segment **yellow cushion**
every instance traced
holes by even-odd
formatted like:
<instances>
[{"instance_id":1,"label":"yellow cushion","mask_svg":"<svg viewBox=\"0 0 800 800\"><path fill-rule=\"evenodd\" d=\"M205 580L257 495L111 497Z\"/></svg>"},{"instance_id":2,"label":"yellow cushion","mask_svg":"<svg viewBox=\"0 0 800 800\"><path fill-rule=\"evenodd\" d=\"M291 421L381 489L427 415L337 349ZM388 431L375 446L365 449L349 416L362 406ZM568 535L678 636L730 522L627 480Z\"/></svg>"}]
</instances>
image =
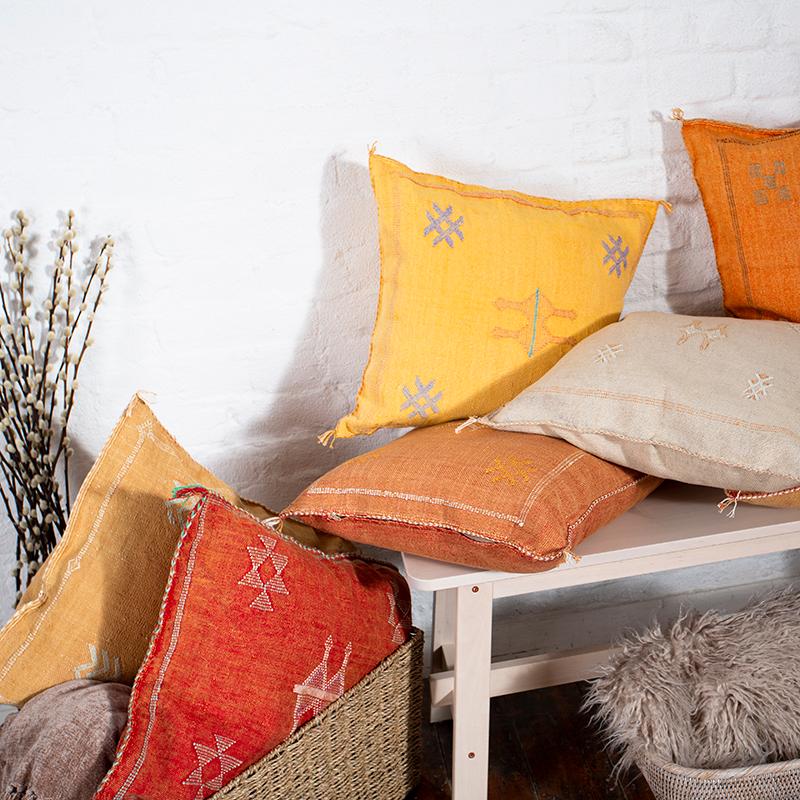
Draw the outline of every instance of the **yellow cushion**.
<instances>
[{"instance_id":1,"label":"yellow cushion","mask_svg":"<svg viewBox=\"0 0 800 800\"><path fill-rule=\"evenodd\" d=\"M240 498L233 490L193 460L160 424L147 405L137 397L130 403L81 488L65 534L24 595L13 617L0 632L0 702L20 705L40 691L74 678L91 678L131 683L145 654L156 619L180 528L178 508L168 502L176 485L203 484L262 519L273 514L265 508ZM287 531L307 543L316 543L314 531L302 525ZM333 538L323 543L330 549L337 549L339 540Z\"/></svg>"},{"instance_id":2,"label":"yellow cushion","mask_svg":"<svg viewBox=\"0 0 800 800\"><path fill-rule=\"evenodd\" d=\"M353 412L320 440L369 434L382 427L422 426L486 413L504 404L545 372L574 344L600 327L616 321L657 210L658 201L630 199L565 202L459 183L442 177L414 172L395 160L370 153L370 171L378 208L381 261L381 284L377 316L369 358Z\"/></svg>"}]
</instances>

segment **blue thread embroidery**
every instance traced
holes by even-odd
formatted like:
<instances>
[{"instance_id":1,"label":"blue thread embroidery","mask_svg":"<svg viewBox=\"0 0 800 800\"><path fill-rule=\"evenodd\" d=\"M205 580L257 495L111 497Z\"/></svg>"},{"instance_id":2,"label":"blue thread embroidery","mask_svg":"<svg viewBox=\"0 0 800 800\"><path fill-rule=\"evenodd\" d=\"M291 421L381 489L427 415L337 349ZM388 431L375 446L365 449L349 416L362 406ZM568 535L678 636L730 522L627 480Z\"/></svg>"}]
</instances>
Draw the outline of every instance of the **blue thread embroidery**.
<instances>
[{"instance_id":1,"label":"blue thread embroidery","mask_svg":"<svg viewBox=\"0 0 800 800\"><path fill-rule=\"evenodd\" d=\"M432 414L438 413L439 409L437 404L441 399L442 395L441 391L434 395L431 394L434 389L435 380L431 380L427 385L423 385L421 379L417 376L415 381L416 389L414 394L407 386L402 386L402 392L406 399L400 408L401 410L411 409L407 419L412 419L417 416L421 419L425 419Z\"/></svg>"},{"instance_id":2,"label":"blue thread embroidery","mask_svg":"<svg viewBox=\"0 0 800 800\"><path fill-rule=\"evenodd\" d=\"M621 236L618 237L608 234L609 242L601 241L606 252L602 262L604 265L611 260L611 265L608 272L609 275L616 273L617 277L621 277L623 269L627 269L627 260L629 253L629 246L623 247L623 241Z\"/></svg>"},{"instance_id":3,"label":"blue thread embroidery","mask_svg":"<svg viewBox=\"0 0 800 800\"><path fill-rule=\"evenodd\" d=\"M426 211L426 215L429 221L429 225L424 230L424 236L427 237L429 233L435 233L436 235L433 240L433 247L442 241L446 242L451 249L454 245L452 236L455 235L462 241L464 240L464 235L460 228L464 221L463 215L454 221L451 217L453 210L452 206L448 206L444 211L435 203L431 205L437 216L433 216L430 211Z\"/></svg>"},{"instance_id":4,"label":"blue thread embroidery","mask_svg":"<svg viewBox=\"0 0 800 800\"><path fill-rule=\"evenodd\" d=\"M531 340L528 352L528 356L530 359L533 355L535 350L535 344L537 332L537 327L539 307L540 289L537 287L535 294L535 301L532 328L532 333Z\"/></svg>"}]
</instances>

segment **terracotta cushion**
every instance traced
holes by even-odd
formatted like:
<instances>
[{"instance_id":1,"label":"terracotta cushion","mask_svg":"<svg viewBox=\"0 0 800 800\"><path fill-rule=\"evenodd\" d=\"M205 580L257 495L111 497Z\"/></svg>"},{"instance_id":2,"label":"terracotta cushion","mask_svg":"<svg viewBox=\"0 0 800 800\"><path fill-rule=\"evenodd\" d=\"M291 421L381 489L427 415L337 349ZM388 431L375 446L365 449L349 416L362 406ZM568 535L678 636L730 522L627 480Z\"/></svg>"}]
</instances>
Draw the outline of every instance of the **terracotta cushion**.
<instances>
[{"instance_id":1,"label":"terracotta cushion","mask_svg":"<svg viewBox=\"0 0 800 800\"><path fill-rule=\"evenodd\" d=\"M134 685L127 727L114 764L97 798L147 797L203 800L247 768L354 685L406 640L410 623L410 596L404 580L393 567L343 554L330 555L296 542L203 488L180 489L176 498L193 505L175 555L154 638Z\"/></svg>"},{"instance_id":2,"label":"terracotta cushion","mask_svg":"<svg viewBox=\"0 0 800 800\"><path fill-rule=\"evenodd\" d=\"M157 615L181 525L169 503L174 486L200 482L264 519L274 512L240 497L235 491L194 460L163 427L145 402L134 396L83 483L69 519L67 531L21 599L15 614L0 632L0 702L19 705L40 691L70 679L90 678L131 684L143 659ZM297 525L289 533L314 545L320 541L312 529ZM325 540L325 546L335 550L344 544L339 540Z\"/></svg>"},{"instance_id":3,"label":"terracotta cushion","mask_svg":"<svg viewBox=\"0 0 800 800\"><path fill-rule=\"evenodd\" d=\"M764 129L703 119L684 121L682 131L710 224L724 295L725 308L735 317L800 321L800 129Z\"/></svg>"},{"instance_id":4,"label":"terracotta cushion","mask_svg":"<svg viewBox=\"0 0 800 800\"><path fill-rule=\"evenodd\" d=\"M637 503L657 486L660 480L606 462L558 439L473 426L456 433L456 422L414 431L381 448L344 463L314 482L281 515L304 520L348 539L474 567L521 572L534 572L557 566L581 540Z\"/></svg>"}]
</instances>

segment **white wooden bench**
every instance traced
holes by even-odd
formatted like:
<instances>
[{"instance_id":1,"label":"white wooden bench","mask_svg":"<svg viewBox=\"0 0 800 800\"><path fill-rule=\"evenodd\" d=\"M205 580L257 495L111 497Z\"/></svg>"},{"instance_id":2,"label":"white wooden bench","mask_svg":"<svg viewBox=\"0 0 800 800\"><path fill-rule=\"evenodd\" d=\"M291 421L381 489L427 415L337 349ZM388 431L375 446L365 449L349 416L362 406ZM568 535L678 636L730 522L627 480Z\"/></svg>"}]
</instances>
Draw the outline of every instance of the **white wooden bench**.
<instances>
[{"instance_id":1,"label":"white wooden bench","mask_svg":"<svg viewBox=\"0 0 800 800\"><path fill-rule=\"evenodd\" d=\"M586 679L608 658L609 649L572 651L493 662L491 656L493 599L520 595L800 548L800 509L770 509L739 504L734 519L719 513L715 505L723 494L718 490L667 483L629 512L584 541L576 550L579 560L539 574L517 574L483 571L404 554L403 559L412 590L434 592L433 649L433 670L430 679L432 720L454 716L452 767L454 800L484 800L487 790L490 697Z\"/></svg>"}]
</instances>

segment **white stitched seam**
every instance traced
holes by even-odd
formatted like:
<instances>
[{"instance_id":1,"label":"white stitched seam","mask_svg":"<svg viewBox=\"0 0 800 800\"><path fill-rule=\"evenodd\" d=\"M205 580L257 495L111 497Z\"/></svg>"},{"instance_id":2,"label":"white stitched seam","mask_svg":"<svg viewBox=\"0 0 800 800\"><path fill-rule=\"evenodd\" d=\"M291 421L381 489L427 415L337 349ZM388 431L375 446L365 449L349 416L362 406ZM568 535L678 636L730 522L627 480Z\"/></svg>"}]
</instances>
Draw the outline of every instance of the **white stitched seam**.
<instances>
[{"instance_id":1,"label":"white stitched seam","mask_svg":"<svg viewBox=\"0 0 800 800\"><path fill-rule=\"evenodd\" d=\"M101 525L108 506L113 496L138 455L145 441L156 439L152 432L144 425L139 427L139 438L118 472L104 497L86 540L80 549L75 559L79 565L89 548L93 543ZM50 612L57 603L64 590L69 579L76 570L69 568L69 561L56 594L51 598L36 623L23 642L9 658L0 672L0 681L2 681L13 667L18 659L27 649L33 641Z\"/></svg>"},{"instance_id":2,"label":"white stitched seam","mask_svg":"<svg viewBox=\"0 0 800 800\"><path fill-rule=\"evenodd\" d=\"M341 515L340 511L317 509L307 511L292 509L290 513L291 517L308 516L316 517L334 514L340 515L342 519L355 519L376 520L399 523L423 527L441 528L453 531L471 538L476 537L486 540L486 543L508 546L536 560L549 561L560 556L558 555L546 555L530 550L519 544L500 538L494 538L447 523L443 523L439 520L415 519L396 516L373 514L368 516L350 515Z\"/></svg>"},{"instance_id":3,"label":"white stitched seam","mask_svg":"<svg viewBox=\"0 0 800 800\"><path fill-rule=\"evenodd\" d=\"M632 487L651 476L643 475L638 478L611 491L604 494L592 501L592 502L578 519L571 523L568 529L571 542L573 532L575 528L583 523L594 510L596 506L608 499Z\"/></svg>"},{"instance_id":4,"label":"white stitched seam","mask_svg":"<svg viewBox=\"0 0 800 800\"><path fill-rule=\"evenodd\" d=\"M751 492L747 493L743 492L739 492L732 490L726 490L726 495L731 498L736 497L741 500L759 499L763 499L796 493L800 493L800 486L796 486L784 490L772 492Z\"/></svg>"},{"instance_id":5,"label":"white stitched seam","mask_svg":"<svg viewBox=\"0 0 800 800\"><path fill-rule=\"evenodd\" d=\"M143 738L140 752L131 771L116 794L114 800L122 800L136 778L146 758L149 741L154 726L158 701L162 686L173 655L177 647L180 634L180 629L196 560L196 553L204 534L204 527L207 503L203 503L198 524L198 529L192 544L173 622L168 648L161 663L156 681L153 686L148 705L148 723Z\"/></svg>"},{"instance_id":6,"label":"white stitched seam","mask_svg":"<svg viewBox=\"0 0 800 800\"><path fill-rule=\"evenodd\" d=\"M524 519L510 514L506 514L462 503L435 497L424 496L407 493L373 489L321 487L313 487L307 490L307 494L326 494L357 495L385 497L435 505L440 505L509 521L518 525L523 523Z\"/></svg>"},{"instance_id":7,"label":"white stitched seam","mask_svg":"<svg viewBox=\"0 0 800 800\"><path fill-rule=\"evenodd\" d=\"M707 419L737 427L742 427L755 432L763 432L782 433L791 438L800 439L800 435L790 428L783 426L776 426L752 422L739 418L700 409L696 409L692 406L672 401L661 400L657 398L585 388L573 388L553 386L531 389L530 394L550 394L558 395L567 394L582 397L590 397L602 400L608 399L623 402L631 402L647 406L660 408L668 411L685 413L701 419Z\"/></svg>"},{"instance_id":8,"label":"white stitched seam","mask_svg":"<svg viewBox=\"0 0 800 800\"><path fill-rule=\"evenodd\" d=\"M579 518L567 528L567 545L551 554L546 554L531 550L519 544L501 537L491 537L436 520L414 519L385 515L372 514L368 516L350 515L340 515L344 518L388 521L419 526L442 528L454 531L470 538L476 537L492 544L508 546L535 560L544 561L550 561L558 559L567 551L571 549L574 530L579 525L593 512L594 508L602 502L652 477L648 475L641 475L640 477L604 494L592 501ZM315 509L306 511L301 509L292 509L287 516L293 517L307 516L316 517L342 513L334 510Z\"/></svg>"},{"instance_id":9,"label":"white stitched seam","mask_svg":"<svg viewBox=\"0 0 800 800\"><path fill-rule=\"evenodd\" d=\"M648 439L626 436L615 431L566 425L549 419L541 419L539 420L517 420L513 422L492 422L492 427L510 427L522 425L546 425L551 427L580 433L602 435L637 443L661 446L712 463L733 467L758 474L788 478L792 480L797 480L798 476L781 473L768 469L759 469L695 452L670 443L652 439Z\"/></svg>"},{"instance_id":10,"label":"white stitched seam","mask_svg":"<svg viewBox=\"0 0 800 800\"><path fill-rule=\"evenodd\" d=\"M539 480L527 499L520 514L523 524L526 519L531 507L535 501L544 490L551 480L559 475L568 469L587 454L583 450L570 455L561 461L558 465Z\"/></svg>"}]
</instances>

